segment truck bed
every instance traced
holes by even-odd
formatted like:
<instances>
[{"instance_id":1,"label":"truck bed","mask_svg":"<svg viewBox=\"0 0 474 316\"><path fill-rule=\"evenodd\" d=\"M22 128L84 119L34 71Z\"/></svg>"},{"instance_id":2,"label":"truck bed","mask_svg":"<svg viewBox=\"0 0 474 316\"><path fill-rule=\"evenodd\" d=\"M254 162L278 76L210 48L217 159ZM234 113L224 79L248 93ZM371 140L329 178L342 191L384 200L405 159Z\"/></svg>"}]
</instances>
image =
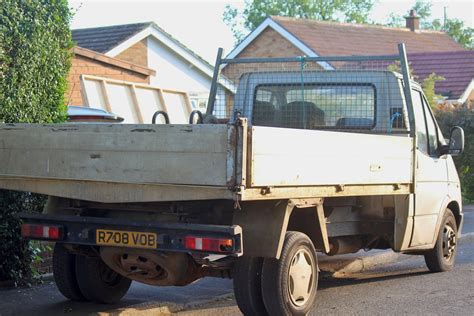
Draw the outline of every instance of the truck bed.
<instances>
[{"instance_id":1,"label":"truck bed","mask_svg":"<svg viewBox=\"0 0 474 316\"><path fill-rule=\"evenodd\" d=\"M95 201L131 202L160 200L166 197L173 199L205 199L222 195L227 189L228 183L232 178L233 169L227 167L227 156L233 157L233 148L229 142L232 126L222 125L142 125L104 124L65 124L51 125L29 124L7 124L0 127L0 187Z\"/></svg>"},{"instance_id":2,"label":"truck bed","mask_svg":"<svg viewBox=\"0 0 474 316\"><path fill-rule=\"evenodd\" d=\"M248 127L245 120L242 124L230 125L177 125L65 124L57 125L15 124L1 125L0 133L0 188L32 192L68 198L109 203L120 203L217 199L252 200L383 194L406 194L410 192L412 169L412 139L406 135L381 135L318 130L306 130L266 127Z\"/></svg>"}]
</instances>

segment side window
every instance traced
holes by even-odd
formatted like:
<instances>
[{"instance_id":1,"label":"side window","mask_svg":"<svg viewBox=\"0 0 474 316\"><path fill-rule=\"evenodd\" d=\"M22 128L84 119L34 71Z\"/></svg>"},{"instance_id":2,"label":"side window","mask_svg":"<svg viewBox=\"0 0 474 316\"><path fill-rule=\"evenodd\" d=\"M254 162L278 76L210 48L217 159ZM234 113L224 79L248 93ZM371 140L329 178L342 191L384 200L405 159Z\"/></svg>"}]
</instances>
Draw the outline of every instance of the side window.
<instances>
[{"instance_id":1,"label":"side window","mask_svg":"<svg viewBox=\"0 0 474 316\"><path fill-rule=\"evenodd\" d=\"M428 145L429 153L432 157L433 156L437 154L438 146L438 141L437 128L435 123L434 122L432 114L429 107L428 103L424 97L423 99L423 109L425 114L427 127L428 141Z\"/></svg>"},{"instance_id":2,"label":"side window","mask_svg":"<svg viewBox=\"0 0 474 316\"><path fill-rule=\"evenodd\" d=\"M424 113L422 100L422 96L420 92L412 90L412 99L416 125L418 144L418 149L428 155L429 155L428 144L428 139L426 131L426 123Z\"/></svg>"}]
</instances>

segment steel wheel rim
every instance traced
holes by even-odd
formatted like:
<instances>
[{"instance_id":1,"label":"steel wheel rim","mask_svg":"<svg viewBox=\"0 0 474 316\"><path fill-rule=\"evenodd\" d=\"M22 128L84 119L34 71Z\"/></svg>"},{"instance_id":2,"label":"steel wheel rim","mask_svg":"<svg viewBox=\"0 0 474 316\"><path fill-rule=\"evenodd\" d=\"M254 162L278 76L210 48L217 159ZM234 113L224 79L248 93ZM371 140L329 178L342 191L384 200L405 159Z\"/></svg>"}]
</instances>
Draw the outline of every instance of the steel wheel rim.
<instances>
[{"instance_id":1,"label":"steel wheel rim","mask_svg":"<svg viewBox=\"0 0 474 316\"><path fill-rule=\"evenodd\" d=\"M108 285L113 286L117 284L120 280L120 275L106 265L105 263L101 262L100 265L99 271L100 279L105 283Z\"/></svg>"},{"instance_id":2,"label":"steel wheel rim","mask_svg":"<svg viewBox=\"0 0 474 316\"><path fill-rule=\"evenodd\" d=\"M443 237L442 244L443 256L446 261L450 261L453 257L456 249L457 240L455 231L454 230L450 225L446 224L443 230Z\"/></svg>"},{"instance_id":3,"label":"steel wheel rim","mask_svg":"<svg viewBox=\"0 0 474 316\"><path fill-rule=\"evenodd\" d=\"M314 260L309 251L303 248L297 251L291 260L288 276L288 290L290 298L293 304L298 307L305 305L311 296L314 289L314 284L313 280L315 275Z\"/></svg>"}]
</instances>

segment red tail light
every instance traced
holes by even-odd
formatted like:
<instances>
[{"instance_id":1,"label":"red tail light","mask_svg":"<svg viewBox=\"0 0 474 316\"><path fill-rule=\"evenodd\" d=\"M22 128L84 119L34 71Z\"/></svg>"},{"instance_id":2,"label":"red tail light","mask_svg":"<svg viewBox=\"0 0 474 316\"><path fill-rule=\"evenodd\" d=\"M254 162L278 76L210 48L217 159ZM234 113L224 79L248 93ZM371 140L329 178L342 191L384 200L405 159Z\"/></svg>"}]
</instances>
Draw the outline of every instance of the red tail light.
<instances>
[{"instance_id":1,"label":"red tail light","mask_svg":"<svg viewBox=\"0 0 474 316\"><path fill-rule=\"evenodd\" d=\"M195 250L215 252L231 252L234 247L232 239L228 239L210 238L205 237L185 236L185 248L191 250Z\"/></svg>"},{"instance_id":2,"label":"red tail light","mask_svg":"<svg viewBox=\"0 0 474 316\"><path fill-rule=\"evenodd\" d=\"M22 224L21 229L21 233L23 237L32 238L44 239L55 240L63 240L63 227L61 226L50 225L36 224Z\"/></svg>"}]
</instances>

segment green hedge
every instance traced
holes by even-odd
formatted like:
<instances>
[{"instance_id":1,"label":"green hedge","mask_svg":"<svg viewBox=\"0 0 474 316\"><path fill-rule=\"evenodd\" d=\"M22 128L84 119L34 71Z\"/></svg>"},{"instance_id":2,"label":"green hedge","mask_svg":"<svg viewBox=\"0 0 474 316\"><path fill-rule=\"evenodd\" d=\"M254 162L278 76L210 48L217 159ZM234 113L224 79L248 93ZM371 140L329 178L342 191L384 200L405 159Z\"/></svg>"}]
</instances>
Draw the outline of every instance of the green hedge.
<instances>
[{"instance_id":1,"label":"green hedge","mask_svg":"<svg viewBox=\"0 0 474 316\"><path fill-rule=\"evenodd\" d=\"M52 123L64 121L66 117L66 104L65 95L67 87L67 76L69 71L72 43L69 26L71 13L66 0L0 0L0 121L7 123L21 122L36 123ZM40 212L46 198L33 194L0 190L0 280L12 280L17 284L29 282L34 274L30 267L39 250L37 243L27 243L21 240L19 228L20 221L15 216L20 211Z\"/></svg>"},{"instance_id":2,"label":"green hedge","mask_svg":"<svg viewBox=\"0 0 474 316\"><path fill-rule=\"evenodd\" d=\"M465 202L474 202L474 109L460 107L460 108L445 110L436 110L435 113L438 122L443 132L443 136L447 139L450 135L450 129L454 126L460 126L464 129L465 135L465 150L463 154L454 158L455 163L461 180L462 191Z\"/></svg>"}]
</instances>

